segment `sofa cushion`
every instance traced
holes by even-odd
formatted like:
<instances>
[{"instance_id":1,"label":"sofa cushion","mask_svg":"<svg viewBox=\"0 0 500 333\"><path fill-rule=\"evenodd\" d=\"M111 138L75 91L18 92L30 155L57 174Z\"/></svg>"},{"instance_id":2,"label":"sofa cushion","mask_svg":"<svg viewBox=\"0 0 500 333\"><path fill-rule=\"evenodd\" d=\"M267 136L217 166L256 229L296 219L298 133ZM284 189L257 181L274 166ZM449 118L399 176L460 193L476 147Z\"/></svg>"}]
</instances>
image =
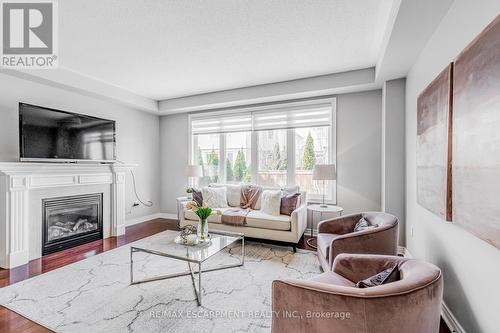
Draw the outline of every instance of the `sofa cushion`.
<instances>
[{"instance_id":1,"label":"sofa cushion","mask_svg":"<svg viewBox=\"0 0 500 333\"><path fill-rule=\"evenodd\" d=\"M327 259L329 259L330 248L332 240L333 240L341 235L325 233L321 233L317 235L317 243L318 249L323 256Z\"/></svg>"},{"instance_id":2,"label":"sofa cushion","mask_svg":"<svg viewBox=\"0 0 500 333\"><path fill-rule=\"evenodd\" d=\"M202 190L203 200L206 205L212 208L217 207L221 208L228 207L227 202L227 191L226 187L204 187Z\"/></svg>"},{"instance_id":3,"label":"sofa cushion","mask_svg":"<svg viewBox=\"0 0 500 333\"><path fill-rule=\"evenodd\" d=\"M286 215L290 216L293 211L295 210L298 205L299 201L300 193L295 193L293 194L284 194L281 199L280 214Z\"/></svg>"},{"instance_id":4,"label":"sofa cushion","mask_svg":"<svg viewBox=\"0 0 500 333\"><path fill-rule=\"evenodd\" d=\"M239 207L240 205L241 191L241 185L237 185L229 184L226 186L227 192L227 199L228 205L234 207Z\"/></svg>"},{"instance_id":5,"label":"sofa cushion","mask_svg":"<svg viewBox=\"0 0 500 333\"><path fill-rule=\"evenodd\" d=\"M281 200L281 191L279 190L264 190L261 195L261 210L265 213L275 216L279 216L280 214Z\"/></svg>"},{"instance_id":6,"label":"sofa cushion","mask_svg":"<svg viewBox=\"0 0 500 333\"><path fill-rule=\"evenodd\" d=\"M310 281L312 281L334 285L338 286L355 287L355 284L351 281L338 274L331 271L327 271L310 279Z\"/></svg>"},{"instance_id":7,"label":"sofa cushion","mask_svg":"<svg viewBox=\"0 0 500 333\"><path fill-rule=\"evenodd\" d=\"M283 195L293 194L299 192L300 192L300 187L297 185L293 186L286 187L282 189Z\"/></svg>"},{"instance_id":8,"label":"sofa cushion","mask_svg":"<svg viewBox=\"0 0 500 333\"><path fill-rule=\"evenodd\" d=\"M223 187L226 188L227 204L232 207L239 207L240 205L241 191L241 185L237 184L224 184L212 183L208 185L210 186L208 187L219 188Z\"/></svg>"},{"instance_id":9,"label":"sofa cushion","mask_svg":"<svg viewBox=\"0 0 500 333\"><path fill-rule=\"evenodd\" d=\"M251 227L266 229L279 230L290 230L291 226L291 217L286 215L280 215L276 216L265 213L259 210L253 210L248 213L246 220L246 226Z\"/></svg>"},{"instance_id":10,"label":"sofa cushion","mask_svg":"<svg viewBox=\"0 0 500 333\"><path fill-rule=\"evenodd\" d=\"M201 190L200 190L193 188L192 191L192 198L195 203L200 207L203 205L203 198Z\"/></svg>"},{"instance_id":11,"label":"sofa cushion","mask_svg":"<svg viewBox=\"0 0 500 333\"><path fill-rule=\"evenodd\" d=\"M255 205L255 209L258 210L259 210L263 207L261 205L262 203L262 194L258 199ZM267 187L263 186L262 188L263 192L265 190L281 190L280 187Z\"/></svg>"}]
</instances>

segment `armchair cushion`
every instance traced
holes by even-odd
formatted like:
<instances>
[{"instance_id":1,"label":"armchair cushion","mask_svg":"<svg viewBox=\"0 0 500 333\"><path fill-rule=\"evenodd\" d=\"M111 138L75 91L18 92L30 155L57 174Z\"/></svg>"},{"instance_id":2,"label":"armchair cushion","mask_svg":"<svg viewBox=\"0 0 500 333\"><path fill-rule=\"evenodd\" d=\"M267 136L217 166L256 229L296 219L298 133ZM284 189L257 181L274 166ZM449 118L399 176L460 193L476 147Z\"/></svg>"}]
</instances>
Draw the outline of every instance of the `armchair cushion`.
<instances>
[{"instance_id":1,"label":"armchair cushion","mask_svg":"<svg viewBox=\"0 0 500 333\"><path fill-rule=\"evenodd\" d=\"M355 285L353 282L336 273L329 271L311 278L309 281L311 281L333 285L350 287L354 287Z\"/></svg>"}]
</instances>

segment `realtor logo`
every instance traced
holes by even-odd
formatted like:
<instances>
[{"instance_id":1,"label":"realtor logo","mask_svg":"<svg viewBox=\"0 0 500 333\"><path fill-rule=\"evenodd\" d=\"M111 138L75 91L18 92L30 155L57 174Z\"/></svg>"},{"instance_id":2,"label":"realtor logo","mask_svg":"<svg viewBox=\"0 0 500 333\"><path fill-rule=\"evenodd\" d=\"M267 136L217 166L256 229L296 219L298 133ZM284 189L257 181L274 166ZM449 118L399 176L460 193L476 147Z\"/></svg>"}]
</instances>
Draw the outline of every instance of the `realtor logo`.
<instances>
[{"instance_id":1,"label":"realtor logo","mask_svg":"<svg viewBox=\"0 0 500 333\"><path fill-rule=\"evenodd\" d=\"M49 0L32 0L28 2L11 0L0 0L1 5L2 31L1 35L2 39L1 66L9 68L57 68L57 2Z\"/></svg>"}]
</instances>

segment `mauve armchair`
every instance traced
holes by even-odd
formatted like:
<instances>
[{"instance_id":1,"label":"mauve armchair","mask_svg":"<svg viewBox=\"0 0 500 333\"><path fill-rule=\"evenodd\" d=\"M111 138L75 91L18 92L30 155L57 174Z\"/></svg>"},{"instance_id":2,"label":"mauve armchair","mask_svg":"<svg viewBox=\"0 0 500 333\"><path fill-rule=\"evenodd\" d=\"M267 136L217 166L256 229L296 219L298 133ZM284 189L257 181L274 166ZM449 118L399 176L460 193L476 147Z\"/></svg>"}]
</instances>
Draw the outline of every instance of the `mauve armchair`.
<instances>
[{"instance_id":1,"label":"mauve armchair","mask_svg":"<svg viewBox=\"0 0 500 333\"><path fill-rule=\"evenodd\" d=\"M382 212L365 212L356 214L347 215L332 219L323 221L318 224L317 245L317 252L320 263L324 271L330 271L334 260L336 256L342 253L367 254L396 255L398 243L398 219L393 215ZM371 225L376 225L376 227L371 229L361 231L353 232L355 225L361 218L365 218Z\"/></svg>"},{"instance_id":2,"label":"mauve armchair","mask_svg":"<svg viewBox=\"0 0 500 333\"><path fill-rule=\"evenodd\" d=\"M355 254L341 254L335 258L333 269L309 280L300 280L290 279L273 281L272 290L272 308L273 312L272 333L306 332L323 333L402 333L439 333L440 314L443 289L443 281L440 269L433 265L422 261L394 256ZM354 284L393 266L398 265L400 277L397 281L367 288L357 288Z\"/></svg>"}]
</instances>

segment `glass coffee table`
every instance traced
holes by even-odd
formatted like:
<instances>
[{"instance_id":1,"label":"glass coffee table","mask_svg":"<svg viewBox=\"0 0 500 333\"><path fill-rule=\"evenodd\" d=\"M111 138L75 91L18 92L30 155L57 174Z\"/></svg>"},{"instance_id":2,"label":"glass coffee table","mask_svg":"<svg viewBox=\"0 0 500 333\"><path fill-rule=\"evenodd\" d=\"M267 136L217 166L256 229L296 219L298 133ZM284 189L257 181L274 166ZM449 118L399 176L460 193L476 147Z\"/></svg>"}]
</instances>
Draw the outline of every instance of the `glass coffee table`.
<instances>
[{"instance_id":1,"label":"glass coffee table","mask_svg":"<svg viewBox=\"0 0 500 333\"><path fill-rule=\"evenodd\" d=\"M163 237L159 237L149 244L141 246L132 246L130 249L130 285L190 275L195 293L197 297L198 306L202 304L202 273L230 268L239 267L244 265L245 250L244 241L244 235L239 233L234 233L219 231L212 231L210 234L210 242L193 245L186 245L175 243L174 239L176 235L172 233L168 233ZM149 278L134 281L134 261L133 254L136 252L143 252L187 262L188 267L188 271ZM202 269L202 264L208 259L212 257L230 245L240 241L241 239L241 261L235 264L219 265L212 268ZM191 264L197 265L199 270L194 270ZM195 277L196 273L198 280L198 289L196 286Z\"/></svg>"}]
</instances>

